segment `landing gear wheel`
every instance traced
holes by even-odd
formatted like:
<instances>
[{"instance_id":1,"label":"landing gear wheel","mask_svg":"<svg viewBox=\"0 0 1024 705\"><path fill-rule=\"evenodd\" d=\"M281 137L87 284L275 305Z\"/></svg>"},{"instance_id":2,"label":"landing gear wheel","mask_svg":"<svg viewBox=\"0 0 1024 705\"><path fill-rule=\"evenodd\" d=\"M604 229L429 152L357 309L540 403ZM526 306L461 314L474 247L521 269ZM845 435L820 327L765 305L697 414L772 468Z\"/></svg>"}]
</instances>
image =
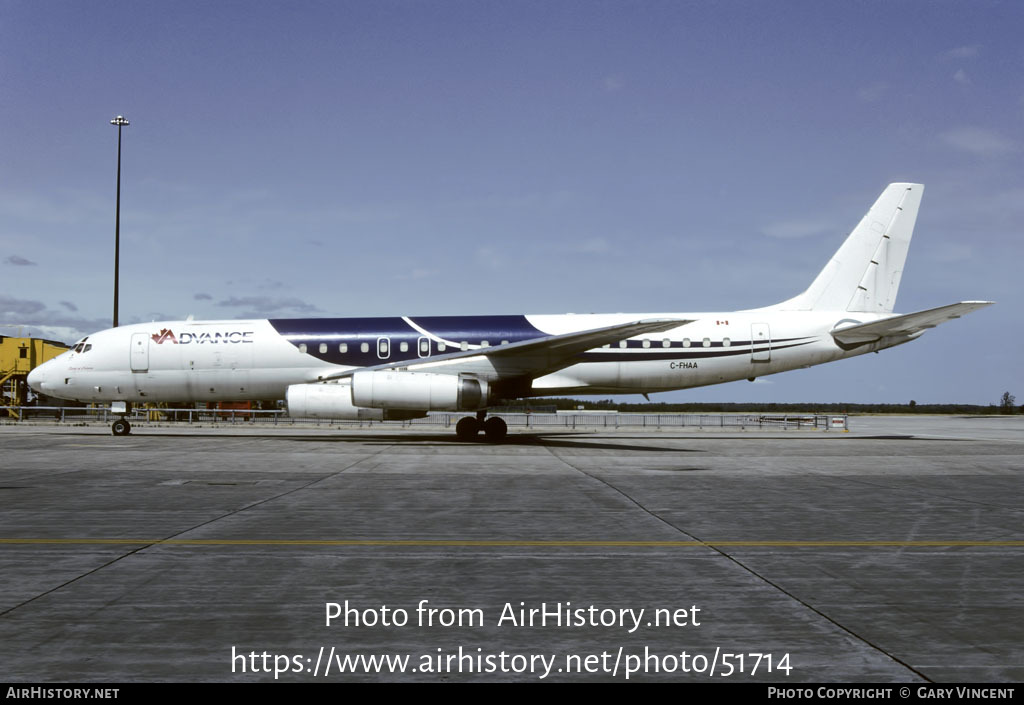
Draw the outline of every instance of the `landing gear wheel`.
<instances>
[{"instance_id":1,"label":"landing gear wheel","mask_svg":"<svg viewBox=\"0 0 1024 705\"><path fill-rule=\"evenodd\" d=\"M481 425L474 417L464 417L457 422L456 429L456 434L458 439L466 441L474 439L480 430Z\"/></svg>"},{"instance_id":2,"label":"landing gear wheel","mask_svg":"<svg viewBox=\"0 0 1024 705\"><path fill-rule=\"evenodd\" d=\"M490 417L484 422L483 427L484 432L488 441L493 442L499 442L505 439L507 435L507 425L505 421L498 417Z\"/></svg>"},{"instance_id":3,"label":"landing gear wheel","mask_svg":"<svg viewBox=\"0 0 1024 705\"><path fill-rule=\"evenodd\" d=\"M112 434L118 436L130 434L131 428L130 423L125 419L121 418L114 421L111 426Z\"/></svg>"}]
</instances>

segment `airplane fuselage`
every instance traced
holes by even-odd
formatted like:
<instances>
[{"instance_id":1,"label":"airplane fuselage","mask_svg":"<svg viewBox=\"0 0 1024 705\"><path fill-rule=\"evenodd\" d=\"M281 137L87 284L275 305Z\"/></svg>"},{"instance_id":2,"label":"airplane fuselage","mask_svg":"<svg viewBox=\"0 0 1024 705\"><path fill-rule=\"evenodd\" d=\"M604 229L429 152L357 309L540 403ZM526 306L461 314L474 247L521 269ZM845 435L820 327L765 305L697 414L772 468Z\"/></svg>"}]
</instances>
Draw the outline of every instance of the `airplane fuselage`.
<instances>
[{"instance_id":1,"label":"airplane fuselage","mask_svg":"<svg viewBox=\"0 0 1024 705\"><path fill-rule=\"evenodd\" d=\"M293 319L153 322L125 326L97 333L69 352L34 373L33 385L48 395L81 401L192 402L283 398L289 385L315 382L338 372L389 363L411 371L442 371L447 363L424 360L450 352L488 349L502 345L651 318L675 318L694 321L662 333L631 338L579 353L577 362L552 373L524 380L503 380L486 355L460 359L458 370L494 384L495 394L506 397L663 392L763 376L858 355L895 344L882 341L844 351L828 332L841 323L873 321L882 316L844 312L786 312L754 310L724 313L670 314L631 314Z\"/></svg>"}]
</instances>

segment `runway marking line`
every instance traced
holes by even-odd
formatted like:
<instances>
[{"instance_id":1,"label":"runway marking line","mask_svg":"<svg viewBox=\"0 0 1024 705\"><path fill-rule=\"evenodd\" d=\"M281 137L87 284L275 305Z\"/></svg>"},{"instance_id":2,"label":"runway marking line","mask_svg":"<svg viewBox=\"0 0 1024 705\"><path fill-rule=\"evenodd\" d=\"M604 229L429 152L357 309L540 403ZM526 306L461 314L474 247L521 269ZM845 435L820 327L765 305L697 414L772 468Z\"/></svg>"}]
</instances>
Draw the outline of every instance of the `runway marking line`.
<instances>
[{"instance_id":1,"label":"runway marking line","mask_svg":"<svg viewBox=\"0 0 1024 705\"><path fill-rule=\"evenodd\" d=\"M336 540L286 539L179 539L155 540L110 538L0 538L0 545L165 545L192 546L356 546L425 547L647 547L655 548L716 547L987 547L1024 547L1024 540L994 541L727 541L568 541L516 540L391 540L369 539Z\"/></svg>"}]
</instances>

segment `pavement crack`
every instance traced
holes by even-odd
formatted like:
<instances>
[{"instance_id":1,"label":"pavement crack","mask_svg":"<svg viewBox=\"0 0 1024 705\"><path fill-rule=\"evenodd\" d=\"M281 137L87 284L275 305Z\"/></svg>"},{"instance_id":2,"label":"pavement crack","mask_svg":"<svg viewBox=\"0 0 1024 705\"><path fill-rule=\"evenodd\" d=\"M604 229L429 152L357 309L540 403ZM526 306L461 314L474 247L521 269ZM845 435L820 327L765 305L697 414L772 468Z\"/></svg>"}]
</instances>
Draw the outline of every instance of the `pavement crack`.
<instances>
[{"instance_id":1,"label":"pavement crack","mask_svg":"<svg viewBox=\"0 0 1024 705\"><path fill-rule=\"evenodd\" d=\"M739 568L831 624L860 642L877 651L926 681L933 682L928 676L864 636L857 633L783 587L719 547L708 543L703 539L684 530L645 506L629 494L605 479L580 468L551 449L547 448L551 455L574 470L587 477L602 484L617 493L651 517L692 541L698 542L721 556Z\"/></svg>"},{"instance_id":2,"label":"pavement crack","mask_svg":"<svg viewBox=\"0 0 1024 705\"><path fill-rule=\"evenodd\" d=\"M138 553L168 540L177 538L202 527L253 508L309 488L321 482L335 477L360 464L377 456L394 446L391 444L356 460L341 468L296 487L248 504L154 541L141 545L115 557L108 561L75 577L4 610L0 611L0 616L4 616L90 576Z\"/></svg>"}]
</instances>

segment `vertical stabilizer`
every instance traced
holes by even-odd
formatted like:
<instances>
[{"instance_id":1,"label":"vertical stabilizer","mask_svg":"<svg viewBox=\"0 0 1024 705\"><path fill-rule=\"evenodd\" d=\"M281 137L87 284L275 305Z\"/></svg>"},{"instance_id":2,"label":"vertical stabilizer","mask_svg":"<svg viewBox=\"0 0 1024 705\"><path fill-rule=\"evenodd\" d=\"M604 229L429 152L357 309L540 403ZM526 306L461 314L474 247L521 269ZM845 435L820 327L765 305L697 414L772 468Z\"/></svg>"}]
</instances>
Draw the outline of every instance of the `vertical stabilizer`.
<instances>
[{"instance_id":1,"label":"vertical stabilizer","mask_svg":"<svg viewBox=\"0 0 1024 705\"><path fill-rule=\"evenodd\" d=\"M924 188L921 184L895 183L889 185L805 292L775 307L786 310L842 310L855 312L892 313Z\"/></svg>"}]
</instances>

